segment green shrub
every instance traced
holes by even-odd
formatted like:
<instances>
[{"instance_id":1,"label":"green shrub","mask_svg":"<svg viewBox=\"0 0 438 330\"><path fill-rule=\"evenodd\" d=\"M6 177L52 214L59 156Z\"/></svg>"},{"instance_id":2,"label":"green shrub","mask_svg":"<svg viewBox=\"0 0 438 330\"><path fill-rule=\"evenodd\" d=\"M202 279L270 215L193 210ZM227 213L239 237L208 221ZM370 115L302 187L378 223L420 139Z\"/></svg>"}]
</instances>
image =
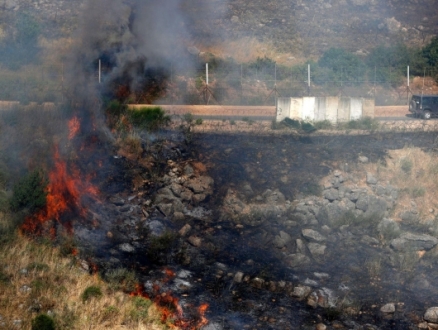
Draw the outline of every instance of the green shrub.
<instances>
[{"instance_id":1,"label":"green shrub","mask_svg":"<svg viewBox=\"0 0 438 330\"><path fill-rule=\"evenodd\" d=\"M31 329L34 330L55 330L55 323L53 319L49 316L45 314L41 314L36 317L36 318L32 320L32 325Z\"/></svg>"},{"instance_id":2,"label":"green shrub","mask_svg":"<svg viewBox=\"0 0 438 330\"><path fill-rule=\"evenodd\" d=\"M39 295L48 290L51 288L52 284L48 279L47 277L38 277L38 278L31 282L32 294L35 295Z\"/></svg>"},{"instance_id":3,"label":"green shrub","mask_svg":"<svg viewBox=\"0 0 438 330\"><path fill-rule=\"evenodd\" d=\"M138 281L137 276L134 272L124 268L119 268L108 271L105 275L105 279L109 282L109 286L112 290L116 291L120 290L126 292L133 292Z\"/></svg>"},{"instance_id":4,"label":"green shrub","mask_svg":"<svg viewBox=\"0 0 438 330\"><path fill-rule=\"evenodd\" d=\"M171 121L170 116L166 115L165 114L161 107L145 107L139 109L131 110L129 113L130 122L131 122L133 126L150 131L155 131L159 129L168 125Z\"/></svg>"},{"instance_id":5,"label":"green shrub","mask_svg":"<svg viewBox=\"0 0 438 330\"><path fill-rule=\"evenodd\" d=\"M170 231L166 231L161 235L157 237L156 236L152 237L149 243L147 251L147 255L150 260L154 262L161 263L167 262L168 255L172 248L177 237L177 235Z\"/></svg>"},{"instance_id":6,"label":"green shrub","mask_svg":"<svg viewBox=\"0 0 438 330\"><path fill-rule=\"evenodd\" d=\"M203 119L202 118L198 118L197 120L196 118L195 124L198 125L202 125L203 121Z\"/></svg>"},{"instance_id":7,"label":"green shrub","mask_svg":"<svg viewBox=\"0 0 438 330\"><path fill-rule=\"evenodd\" d=\"M111 305L107 307L106 307L104 311L103 312L103 318L106 320L110 320L117 316L119 313L119 309L116 307Z\"/></svg>"},{"instance_id":8,"label":"green shrub","mask_svg":"<svg viewBox=\"0 0 438 330\"><path fill-rule=\"evenodd\" d=\"M12 210L17 211L21 209L27 208L31 212L43 207L46 203L46 199L47 191L46 192L47 181L41 170L36 170L29 173L20 179L14 187L12 196L10 200L10 206Z\"/></svg>"},{"instance_id":9,"label":"green shrub","mask_svg":"<svg viewBox=\"0 0 438 330\"><path fill-rule=\"evenodd\" d=\"M353 129L370 130L374 130L378 129L379 125L379 121L370 117L364 117L357 120L352 120L346 123L345 124L345 128L348 129Z\"/></svg>"},{"instance_id":10,"label":"green shrub","mask_svg":"<svg viewBox=\"0 0 438 330\"><path fill-rule=\"evenodd\" d=\"M125 114L128 108L126 104L123 104L116 100L111 100L106 107L106 110L107 114L114 116L119 117L124 114Z\"/></svg>"},{"instance_id":11,"label":"green shrub","mask_svg":"<svg viewBox=\"0 0 438 330\"><path fill-rule=\"evenodd\" d=\"M252 125L254 122L255 121L248 117L244 117L243 116L242 121L248 123L250 125Z\"/></svg>"},{"instance_id":12,"label":"green shrub","mask_svg":"<svg viewBox=\"0 0 438 330\"><path fill-rule=\"evenodd\" d=\"M301 129L306 133L310 133L316 131L316 129L311 123L307 122L302 122L301 125Z\"/></svg>"},{"instance_id":13,"label":"green shrub","mask_svg":"<svg viewBox=\"0 0 438 330\"><path fill-rule=\"evenodd\" d=\"M287 126L294 129L300 129L301 127L301 122L298 120L291 119L289 118L285 118L282 122Z\"/></svg>"},{"instance_id":14,"label":"green shrub","mask_svg":"<svg viewBox=\"0 0 438 330\"><path fill-rule=\"evenodd\" d=\"M402 158L400 162L400 167L403 172L407 174L410 174L413 166L413 164L411 160L407 158Z\"/></svg>"},{"instance_id":15,"label":"green shrub","mask_svg":"<svg viewBox=\"0 0 438 330\"><path fill-rule=\"evenodd\" d=\"M328 120L325 120L321 121L317 121L313 123L314 127L319 130L322 129L332 129L333 127L333 123Z\"/></svg>"},{"instance_id":16,"label":"green shrub","mask_svg":"<svg viewBox=\"0 0 438 330\"><path fill-rule=\"evenodd\" d=\"M84 291L81 296L82 301L85 302L92 298L99 298L103 295L100 287L96 286L88 286Z\"/></svg>"},{"instance_id":17,"label":"green shrub","mask_svg":"<svg viewBox=\"0 0 438 330\"><path fill-rule=\"evenodd\" d=\"M10 276L9 276L4 273L0 271L0 284L8 284L10 281Z\"/></svg>"},{"instance_id":18,"label":"green shrub","mask_svg":"<svg viewBox=\"0 0 438 330\"><path fill-rule=\"evenodd\" d=\"M142 297L134 297L133 299L133 303L135 307L135 309L131 310L130 314L131 318L137 322L147 319L149 307L153 304L152 303L151 301Z\"/></svg>"}]
</instances>

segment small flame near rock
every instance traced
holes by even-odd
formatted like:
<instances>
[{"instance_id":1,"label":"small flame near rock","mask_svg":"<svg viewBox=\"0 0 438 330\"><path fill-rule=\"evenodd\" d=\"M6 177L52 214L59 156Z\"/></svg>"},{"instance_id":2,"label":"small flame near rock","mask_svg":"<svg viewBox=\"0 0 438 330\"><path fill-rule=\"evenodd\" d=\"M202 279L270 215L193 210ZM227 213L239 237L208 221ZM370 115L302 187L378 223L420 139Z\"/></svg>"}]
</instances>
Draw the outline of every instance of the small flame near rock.
<instances>
[{"instance_id":1,"label":"small flame near rock","mask_svg":"<svg viewBox=\"0 0 438 330\"><path fill-rule=\"evenodd\" d=\"M133 297L137 296L152 300L159 310L161 314L161 322L171 327L179 328L185 330L194 330L199 329L207 324L208 324L208 319L204 316L209 306L208 304L201 304L197 310L198 316L193 319L184 318L184 313L178 298L173 296L171 292L160 292L161 290L160 286L156 284L153 285L153 299L144 291L144 287L140 284L137 283L135 291L131 292L129 296ZM164 282L169 281L166 278ZM171 270L166 270L171 272Z\"/></svg>"}]
</instances>

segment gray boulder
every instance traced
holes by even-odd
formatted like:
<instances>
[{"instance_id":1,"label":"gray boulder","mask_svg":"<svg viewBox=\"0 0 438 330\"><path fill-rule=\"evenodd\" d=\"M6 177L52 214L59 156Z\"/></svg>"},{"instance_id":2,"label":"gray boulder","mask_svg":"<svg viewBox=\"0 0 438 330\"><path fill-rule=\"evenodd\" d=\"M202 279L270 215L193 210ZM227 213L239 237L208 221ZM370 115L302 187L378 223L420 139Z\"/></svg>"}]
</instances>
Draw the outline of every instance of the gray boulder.
<instances>
[{"instance_id":1,"label":"gray boulder","mask_svg":"<svg viewBox=\"0 0 438 330\"><path fill-rule=\"evenodd\" d=\"M318 242L321 242L326 240L326 237L325 237L318 232L312 229L303 229L302 232L303 237L304 237L310 240Z\"/></svg>"},{"instance_id":2,"label":"gray boulder","mask_svg":"<svg viewBox=\"0 0 438 330\"><path fill-rule=\"evenodd\" d=\"M324 198L332 202L333 201L338 199L339 197L339 193L337 189L331 188L330 189L324 190L323 195Z\"/></svg>"},{"instance_id":3,"label":"gray boulder","mask_svg":"<svg viewBox=\"0 0 438 330\"><path fill-rule=\"evenodd\" d=\"M348 209L338 204L334 203L330 203L321 207L318 213L316 218L320 224L325 225L332 226L341 218L348 212Z\"/></svg>"},{"instance_id":4,"label":"gray boulder","mask_svg":"<svg viewBox=\"0 0 438 330\"><path fill-rule=\"evenodd\" d=\"M359 198L356 203L356 208L364 212L364 217L368 218L373 217L382 218L387 210L387 203L385 199L372 195L368 195L362 194Z\"/></svg>"},{"instance_id":5,"label":"gray boulder","mask_svg":"<svg viewBox=\"0 0 438 330\"><path fill-rule=\"evenodd\" d=\"M286 259L287 264L291 267L297 267L306 265L310 263L311 262L310 258L305 255L300 253L295 253L297 254L290 254Z\"/></svg>"},{"instance_id":6,"label":"gray boulder","mask_svg":"<svg viewBox=\"0 0 438 330\"><path fill-rule=\"evenodd\" d=\"M438 244L438 239L432 236L425 234L404 233L398 238L394 239L390 242L390 246L395 250L400 251L410 251L429 250Z\"/></svg>"},{"instance_id":7,"label":"gray boulder","mask_svg":"<svg viewBox=\"0 0 438 330\"><path fill-rule=\"evenodd\" d=\"M283 231L280 231L279 235L276 235L273 242L274 246L275 246L280 249L284 247L292 240L291 236L287 233Z\"/></svg>"},{"instance_id":8,"label":"gray boulder","mask_svg":"<svg viewBox=\"0 0 438 330\"><path fill-rule=\"evenodd\" d=\"M321 244L317 243L309 243L308 246L308 248L313 257L316 257L324 255L325 253L326 247L327 249L326 245Z\"/></svg>"},{"instance_id":9,"label":"gray boulder","mask_svg":"<svg viewBox=\"0 0 438 330\"><path fill-rule=\"evenodd\" d=\"M291 295L297 298L302 299L306 297L311 293L312 289L312 288L308 286L299 285L295 287L294 286L293 293L292 291Z\"/></svg>"},{"instance_id":10,"label":"gray boulder","mask_svg":"<svg viewBox=\"0 0 438 330\"><path fill-rule=\"evenodd\" d=\"M391 219L385 218L378 224L377 228L378 232L386 238L393 238L400 235L400 227L398 223Z\"/></svg>"},{"instance_id":11,"label":"gray boulder","mask_svg":"<svg viewBox=\"0 0 438 330\"><path fill-rule=\"evenodd\" d=\"M395 313L395 304L393 303L388 303L386 304L380 308L380 310L382 313L389 314Z\"/></svg>"},{"instance_id":12,"label":"gray boulder","mask_svg":"<svg viewBox=\"0 0 438 330\"><path fill-rule=\"evenodd\" d=\"M378 182L377 178L374 177L373 174L368 172L366 175L366 180L367 184L372 185L378 184L376 183Z\"/></svg>"},{"instance_id":13,"label":"gray boulder","mask_svg":"<svg viewBox=\"0 0 438 330\"><path fill-rule=\"evenodd\" d=\"M205 176L201 176L199 177L195 177L189 180L184 183L184 186L188 188L197 194L202 193L210 194L214 181L211 177Z\"/></svg>"},{"instance_id":14,"label":"gray boulder","mask_svg":"<svg viewBox=\"0 0 438 330\"><path fill-rule=\"evenodd\" d=\"M262 196L267 204L282 204L286 202L286 199L282 193L277 189L273 191L269 189L267 189L263 194Z\"/></svg>"},{"instance_id":15,"label":"gray boulder","mask_svg":"<svg viewBox=\"0 0 438 330\"><path fill-rule=\"evenodd\" d=\"M424 320L428 322L434 323L438 323L438 307L430 307L432 308L428 308L424 315Z\"/></svg>"}]
</instances>

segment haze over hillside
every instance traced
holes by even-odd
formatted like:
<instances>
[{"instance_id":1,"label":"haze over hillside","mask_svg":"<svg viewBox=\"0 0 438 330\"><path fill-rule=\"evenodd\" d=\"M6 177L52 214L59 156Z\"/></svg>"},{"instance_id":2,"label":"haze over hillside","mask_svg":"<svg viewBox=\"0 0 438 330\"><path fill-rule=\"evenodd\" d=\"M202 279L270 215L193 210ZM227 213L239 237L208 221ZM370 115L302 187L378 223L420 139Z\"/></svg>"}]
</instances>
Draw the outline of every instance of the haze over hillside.
<instances>
[{"instance_id":1,"label":"haze over hillside","mask_svg":"<svg viewBox=\"0 0 438 330\"><path fill-rule=\"evenodd\" d=\"M195 47L201 51L209 51L219 55L235 57L239 62L262 56L273 57L277 62L293 64L309 57L316 58L331 47L340 47L358 54L365 54L376 45L403 42L410 46L423 46L434 36L438 34L438 13L435 0L252 0L183 0L181 1L168 1L181 9L181 23L189 33L184 36L187 47ZM54 38L70 36L79 23L81 10L84 6L85 0L58 1L54 0L0 0L2 23L0 27L0 40L8 31L8 22L17 12L24 11L30 12L38 17L43 25L42 34L49 38ZM171 22L176 18L170 14L161 19ZM102 8L103 13L111 8Z\"/></svg>"},{"instance_id":2,"label":"haze over hillside","mask_svg":"<svg viewBox=\"0 0 438 330\"><path fill-rule=\"evenodd\" d=\"M360 54L366 53L370 49L381 44L387 45L403 42L410 46L422 46L438 33L438 11L436 7L436 1L430 0L401 1L393 0L282 0L257 1L230 0L224 13L224 18L217 24L226 32L229 39L238 39L244 36L254 38L265 43L271 43L281 52L294 54L299 57L317 57L330 47L339 47Z\"/></svg>"}]
</instances>

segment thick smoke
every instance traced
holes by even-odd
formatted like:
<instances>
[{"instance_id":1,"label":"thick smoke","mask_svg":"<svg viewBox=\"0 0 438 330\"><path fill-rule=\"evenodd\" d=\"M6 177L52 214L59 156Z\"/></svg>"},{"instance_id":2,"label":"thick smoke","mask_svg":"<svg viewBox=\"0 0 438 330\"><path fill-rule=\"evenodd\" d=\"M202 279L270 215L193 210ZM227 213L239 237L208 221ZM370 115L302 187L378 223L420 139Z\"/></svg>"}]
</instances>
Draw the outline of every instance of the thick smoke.
<instances>
[{"instance_id":1,"label":"thick smoke","mask_svg":"<svg viewBox=\"0 0 438 330\"><path fill-rule=\"evenodd\" d=\"M150 1L134 0L130 1L114 0L90 0L84 8L83 19L74 56L71 80L73 84L72 89L74 97L82 96L87 98L96 96L99 88L104 97L123 99L132 92L147 93L142 101L150 101L161 96L172 67L194 65L192 55L187 50L191 43L185 16L181 9L181 4L178 0ZM102 80L101 86L96 86L99 59L101 64Z\"/></svg>"}]
</instances>

